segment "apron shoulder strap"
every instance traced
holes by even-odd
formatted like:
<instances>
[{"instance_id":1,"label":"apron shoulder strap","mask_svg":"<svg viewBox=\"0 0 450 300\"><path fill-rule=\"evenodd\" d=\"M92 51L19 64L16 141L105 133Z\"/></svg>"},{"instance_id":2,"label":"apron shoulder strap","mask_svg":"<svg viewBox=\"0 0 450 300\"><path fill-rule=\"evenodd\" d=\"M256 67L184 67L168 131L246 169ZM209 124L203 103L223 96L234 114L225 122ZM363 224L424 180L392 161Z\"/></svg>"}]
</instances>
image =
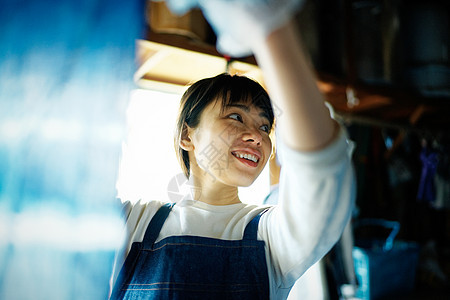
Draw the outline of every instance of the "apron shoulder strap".
<instances>
[{"instance_id":1,"label":"apron shoulder strap","mask_svg":"<svg viewBox=\"0 0 450 300\"><path fill-rule=\"evenodd\" d=\"M246 240L257 240L257 236L259 221L261 217L268 209L269 208L266 208L254 217L247 225L244 232L243 239Z\"/></svg>"},{"instance_id":2,"label":"apron shoulder strap","mask_svg":"<svg viewBox=\"0 0 450 300\"><path fill-rule=\"evenodd\" d=\"M165 203L165 204L161 206L151 220L146 230L143 241L143 245L146 247L151 247L155 242L161 230L164 223L175 203Z\"/></svg>"}]
</instances>

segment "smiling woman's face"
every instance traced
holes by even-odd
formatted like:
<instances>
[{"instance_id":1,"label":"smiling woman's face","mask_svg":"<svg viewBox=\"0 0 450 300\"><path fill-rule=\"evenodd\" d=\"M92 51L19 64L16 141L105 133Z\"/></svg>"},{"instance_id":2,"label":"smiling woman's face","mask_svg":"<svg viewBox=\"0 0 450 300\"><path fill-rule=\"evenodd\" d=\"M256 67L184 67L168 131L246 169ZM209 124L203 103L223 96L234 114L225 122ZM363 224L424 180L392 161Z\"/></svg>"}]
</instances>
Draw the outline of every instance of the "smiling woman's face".
<instances>
[{"instance_id":1,"label":"smiling woman's face","mask_svg":"<svg viewBox=\"0 0 450 300\"><path fill-rule=\"evenodd\" d=\"M268 153L265 149L270 142L265 135L274 122L274 115L269 96L260 84L246 77L226 74L220 74L214 77L199 80L188 88L181 98L174 139L174 143L178 159L185 175L189 178L191 174L191 167L198 168L197 173L205 172L214 179L224 176L237 176L235 182L242 179L240 183L234 185L248 186L256 177L250 180L242 178L242 174L252 173L259 173L267 160ZM197 138L194 152L193 145L187 135L197 132L198 137L207 136L204 140ZM235 167L237 161L244 165L237 164L237 168L243 171L235 175ZM264 140L254 142L259 139L262 134ZM230 147L229 151L225 151L226 146ZM264 147L264 151L258 150Z\"/></svg>"},{"instance_id":2,"label":"smiling woman's face","mask_svg":"<svg viewBox=\"0 0 450 300\"><path fill-rule=\"evenodd\" d=\"M271 130L271 125L263 110L249 103L238 103L222 108L220 101L214 101L208 105L202 113L199 125L193 129L189 129L189 137L193 147L190 153L192 171L201 170L202 175L193 173L194 176L208 176L225 184L235 186L247 186L251 185L263 169L271 154L272 144L269 134ZM199 168L193 167L193 164L197 164Z\"/></svg>"}]
</instances>

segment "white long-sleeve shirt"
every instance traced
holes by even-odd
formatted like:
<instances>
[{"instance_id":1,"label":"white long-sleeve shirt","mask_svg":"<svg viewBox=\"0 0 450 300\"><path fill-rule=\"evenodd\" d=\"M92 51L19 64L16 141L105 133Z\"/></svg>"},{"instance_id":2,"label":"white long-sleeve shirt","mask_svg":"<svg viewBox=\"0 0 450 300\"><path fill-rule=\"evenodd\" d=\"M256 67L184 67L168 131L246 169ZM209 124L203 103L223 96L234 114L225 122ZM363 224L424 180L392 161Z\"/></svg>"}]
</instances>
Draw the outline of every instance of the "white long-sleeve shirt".
<instances>
[{"instance_id":1,"label":"white long-sleeve shirt","mask_svg":"<svg viewBox=\"0 0 450 300\"><path fill-rule=\"evenodd\" d=\"M272 206L261 218L258 229L258 239L265 241L266 257L270 286L270 299L285 299L294 283L306 270L327 253L339 238L350 216L354 196L355 182L351 161L351 145L347 142L345 133L342 129L337 139L325 149L314 152L301 152L292 150L280 142L277 147L280 155L281 171L278 191L268 197L278 197L276 206ZM238 240L242 238L245 227L253 217L267 207L242 203L223 206L216 206L186 198L174 206L162 228L157 241L169 236L178 235L193 235L228 240ZM151 219L163 202L153 201L145 203L125 203L126 235L124 248L117 255L111 282L113 286L133 242L141 242Z\"/></svg>"}]
</instances>

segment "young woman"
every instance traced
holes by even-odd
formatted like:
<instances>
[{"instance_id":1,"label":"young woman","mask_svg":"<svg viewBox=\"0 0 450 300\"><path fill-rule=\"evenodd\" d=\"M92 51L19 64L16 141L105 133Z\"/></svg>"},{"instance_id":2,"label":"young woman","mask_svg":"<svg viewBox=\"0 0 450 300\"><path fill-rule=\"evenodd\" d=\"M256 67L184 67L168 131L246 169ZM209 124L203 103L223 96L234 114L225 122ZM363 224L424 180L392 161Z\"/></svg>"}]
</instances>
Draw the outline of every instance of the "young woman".
<instances>
[{"instance_id":1,"label":"young woman","mask_svg":"<svg viewBox=\"0 0 450 300\"><path fill-rule=\"evenodd\" d=\"M297 279L329 250L339 238L350 216L354 186L354 179L346 136L342 128L331 119L303 52L299 35L294 24L290 22L273 22L272 28L259 31L265 32L248 44L262 69L271 97L255 82L247 78L223 74L194 83L182 97L175 141L181 165L194 188L193 193L174 205L158 201L126 205L127 228L128 234L124 249L117 257L112 283L112 299L284 299ZM272 143L269 135L273 126L274 116L270 100L277 109L277 154L282 165L278 191L268 197L278 197L278 205L270 207L244 204L238 198L238 186L249 186L258 176L271 155ZM211 19L211 11L232 7L230 14L237 15L232 1L215 0L204 3L220 2L223 6L212 7L200 6ZM238 11L241 18L258 18L248 7ZM242 33L231 32L232 37L242 40Z\"/></svg>"}]
</instances>

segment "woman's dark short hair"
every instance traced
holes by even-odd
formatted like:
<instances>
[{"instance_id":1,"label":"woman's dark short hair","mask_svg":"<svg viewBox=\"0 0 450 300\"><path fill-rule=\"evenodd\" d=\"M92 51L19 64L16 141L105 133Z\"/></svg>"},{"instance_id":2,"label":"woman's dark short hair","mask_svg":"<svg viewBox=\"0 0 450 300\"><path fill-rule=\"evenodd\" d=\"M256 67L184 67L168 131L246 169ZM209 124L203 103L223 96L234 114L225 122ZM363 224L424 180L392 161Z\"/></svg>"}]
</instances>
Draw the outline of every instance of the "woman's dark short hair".
<instances>
[{"instance_id":1,"label":"woman's dark short hair","mask_svg":"<svg viewBox=\"0 0 450 300\"><path fill-rule=\"evenodd\" d=\"M187 130L187 126L191 128L196 128L199 124L201 115L204 109L213 101L220 101L223 109L231 104L240 103L251 103L262 110L267 114L271 128L274 120L274 115L269 96L260 84L253 80L243 76L231 75L225 73L213 77L200 80L191 85L182 96L180 103L180 107L176 126L174 144L178 159L185 175L188 179L190 175L190 163L188 153L179 146L184 132Z\"/></svg>"}]
</instances>

